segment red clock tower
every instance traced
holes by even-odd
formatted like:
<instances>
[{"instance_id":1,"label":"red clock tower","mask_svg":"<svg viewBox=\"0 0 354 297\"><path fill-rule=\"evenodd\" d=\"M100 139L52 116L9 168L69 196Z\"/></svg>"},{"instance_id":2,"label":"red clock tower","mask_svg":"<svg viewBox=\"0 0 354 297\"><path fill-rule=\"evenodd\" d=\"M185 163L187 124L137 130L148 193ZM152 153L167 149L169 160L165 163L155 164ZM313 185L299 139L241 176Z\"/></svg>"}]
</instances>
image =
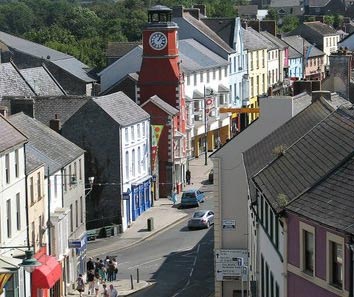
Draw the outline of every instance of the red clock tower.
<instances>
[{"instance_id":1,"label":"red clock tower","mask_svg":"<svg viewBox=\"0 0 354 297\"><path fill-rule=\"evenodd\" d=\"M139 75L138 88L138 101L151 116L151 123L157 125L165 125L160 138L158 151L159 165L159 171L160 195L163 197L170 195L174 188L178 191L180 191L185 180L186 162L186 130L187 116L184 93L184 85L183 77L180 70L180 64L178 52L178 28L177 24L171 21L172 17L172 10L165 6L157 5L149 9L148 14L148 22L143 31L143 57ZM166 103L172 108L178 110L178 113L172 117L165 112L157 113L156 108L146 101L156 95Z\"/></svg>"}]
</instances>

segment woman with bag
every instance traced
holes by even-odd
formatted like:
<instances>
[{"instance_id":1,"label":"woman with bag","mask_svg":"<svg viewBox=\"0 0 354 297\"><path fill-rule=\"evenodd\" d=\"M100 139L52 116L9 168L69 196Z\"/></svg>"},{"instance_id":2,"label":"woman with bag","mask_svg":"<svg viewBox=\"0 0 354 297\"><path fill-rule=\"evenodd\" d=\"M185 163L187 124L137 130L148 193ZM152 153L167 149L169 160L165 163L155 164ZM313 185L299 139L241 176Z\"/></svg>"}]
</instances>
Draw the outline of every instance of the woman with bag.
<instances>
[{"instance_id":1,"label":"woman with bag","mask_svg":"<svg viewBox=\"0 0 354 297\"><path fill-rule=\"evenodd\" d=\"M77 288L76 288L79 293L80 293L80 297L82 297L82 292L84 292L85 288L85 284L83 278L82 279L82 274L79 274L78 278L77 279Z\"/></svg>"}]
</instances>

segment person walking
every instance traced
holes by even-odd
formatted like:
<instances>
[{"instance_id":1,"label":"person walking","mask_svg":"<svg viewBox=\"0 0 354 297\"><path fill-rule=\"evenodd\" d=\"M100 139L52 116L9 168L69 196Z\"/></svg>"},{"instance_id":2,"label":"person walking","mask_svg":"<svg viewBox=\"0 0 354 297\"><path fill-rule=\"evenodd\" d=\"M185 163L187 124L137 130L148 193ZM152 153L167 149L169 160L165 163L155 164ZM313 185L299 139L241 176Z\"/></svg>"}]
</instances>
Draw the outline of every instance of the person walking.
<instances>
[{"instance_id":1,"label":"person walking","mask_svg":"<svg viewBox=\"0 0 354 297\"><path fill-rule=\"evenodd\" d=\"M87 281L89 285L88 289L88 293L89 295L94 294L95 282L95 277L94 270L89 270L87 274Z\"/></svg>"},{"instance_id":2,"label":"person walking","mask_svg":"<svg viewBox=\"0 0 354 297\"><path fill-rule=\"evenodd\" d=\"M95 275L95 283L94 287L95 291L95 297L98 297L99 292L99 288L101 280L100 276L98 272L96 272Z\"/></svg>"},{"instance_id":3,"label":"person walking","mask_svg":"<svg viewBox=\"0 0 354 297\"><path fill-rule=\"evenodd\" d=\"M118 297L118 292L114 287L112 283L110 286L109 293L109 297Z\"/></svg>"},{"instance_id":4,"label":"person walking","mask_svg":"<svg viewBox=\"0 0 354 297\"><path fill-rule=\"evenodd\" d=\"M188 185L190 185L191 177L191 173L189 169L187 169L186 174L186 181Z\"/></svg>"},{"instance_id":5,"label":"person walking","mask_svg":"<svg viewBox=\"0 0 354 297\"><path fill-rule=\"evenodd\" d=\"M79 275L77 279L77 286L76 288L79 293L79 296L82 297L82 292L86 291L85 290L85 285L82 275L83 274L79 274Z\"/></svg>"},{"instance_id":6,"label":"person walking","mask_svg":"<svg viewBox=\"0 0 354 297\"><path fill-rule=\"evenodd\" d=\"M109 297L109 295L106 283L103 283L103 289L102 296L105 297Z\"/></svg>"},{"instance_id":7,"label":"person walking","mask_svg":"<svg viewBox=\"0 0 354 297\"><path fill-rule=\"evenodd\" d=\"M107 268L107 280L110 282L114 280L114 274L115 268L113 263L112 260L109 260L109 262Z\"/></svg>"},{"instance_id":8,"label":"person walking","mask_svg":"<svg viewBox=\"0 0 354 297\"><path fill-rule=\"evenodd\" d=\"M113 279L116 280L117 280L118 268L118 263L115 257L114 259L113 257L112 262L114 266L114 270Z\"/></svg>"},{"instance_id":9,"label":"person walking","mask_svg":"<svg viewBox=\"0 0 354 297\"><path fill-rule=\"evenodd\" d=\"M87 263L86 262L87 267L87 271L95 270L95 263L94 263L92 258L90 257Z\"/></svg>"}]
</instances>

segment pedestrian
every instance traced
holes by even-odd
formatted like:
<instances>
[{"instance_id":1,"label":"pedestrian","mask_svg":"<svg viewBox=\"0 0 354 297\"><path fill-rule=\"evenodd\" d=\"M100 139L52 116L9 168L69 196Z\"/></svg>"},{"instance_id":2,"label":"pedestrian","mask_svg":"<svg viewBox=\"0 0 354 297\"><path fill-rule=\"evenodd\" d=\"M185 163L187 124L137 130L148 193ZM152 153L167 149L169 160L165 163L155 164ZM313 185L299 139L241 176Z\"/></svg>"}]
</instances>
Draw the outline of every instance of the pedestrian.
<instances>
[{"instance_id":1,"label":"pedestrian","mask_svg":"<svg viewBox=\"0 0 354 297\"><path fill-rule=\"evenodd\" d=\"M95 273L98 272L100 265L100 259L98 258L96 258L96 260L94 264L95 264Z\"/></svg>"},{"instance_id":2,"label":"pedestrian","mask_svg":"<svg viewBox=\"0 0 354 297\"><path fill-rule=\"evenodd\" d=\"M82 297L82 292L84 292L85 288L85 284L83 279L82 274L79 274L78 278L77 279L77 285L76 289L79 293L80 295L78 296Z\"/></svg>"},{"instance_id":3,"label":"pedestrian","mask_svg":"<svg viewBox=\"0 0 354 297\"><path fill-rule=\"evenodd\" d=\"M118 297L118 292L114 287L112 283L110 286L109 295L109 297Z\"/></svg>"},{"instance_id":4,"label":"pedestrian","mask_svg":"<svg viewBox=\"0 0 354 297\"><path fill-rule=\"evenodd\" d=\"M172 193L172 201L175 206L176 203L178 198L176 190L176 189L174 186Z\"/></svg>"},{"instance_id":5,"label":"pedestrian","mask_svg":"<svg viewBox=\"0 0 354 297\"><path fill-rule=\"evenodd\" d=\"M115 257L114 259L113 257L112 262L114 266L114 272L113 276L114 280L117 280L118 268L118 263Z\"/></svg>"},{"instance_id":6,"label":"pedestrian","mask_svg":"<svg viewBox=\"0 0 354 297\"><path fill-rule=\"evenodd\" d=\"M89 285L88 289L88 293L89 295L94 294L95 282L95 277L94 270L89 270L87 274L87 281Z\"/></svg>"},{"instance_id":7,"label":"pedestrian","mask_svg":"<svg viewBox=\"0 0 354 297\"><path fill-rule=\"evenodd\" d=\"M95 292L95 297L98 297L99 292L99 288L101 280L100 276L97 272L95 275L95 288L94 286Z\"/></svg>"},{"instance_id":8,"label":"pedestrian","mask_svg":"<svg viewBox=\"0 0 354 297\"><path fill-rule=\"evenodd\" d=\"M106 277L106 268L104 264L102 259L101 259L98 266L99 266L98 271L99 274L101 279L103 280L101 281L105 281L107 280Z\"/></svg>"},{"instance_id":9,"label":"pedestrian","mask_svg":"<svg viewBox=\"0 0 354 297\"><path fill-rule=\"evenodd\" d=\"M109 297L109 295L106 283L103 283L103 291L102 296L105 297Z\"/></svg>"},{"instance_id":10,"label":"pedestrian","mask_svg":"<svg viewBox=\"0 0 354 297\"><path fill-rule=\"evenodd\" d=\"M188 185L190 185L191 177L191 173L189 169L187 169L186 174L186 180Z\"/></svg>"},{"instance_id":11,"label":"pedestrian","mask_svg":"<svg viewBox=\"0 0 354 297\"><path fill-rule=\"evenodd\" d=\"M113 263L112 260L109 260L109 262L107 268L107 278L109 282L113 281L114 279L114 274L115 268Z\"/></svg>"},{"instance_id":12,"label":"pedestrian","mask_svg":"<svg viewBox=\"0 0 354 297\"><path fill-rule=\"evenodd\" d=\"M95 263L94 263L92 258L90 257L86 265L87 265L87 271L95 270Z\"/></svg>"}]
</instances>

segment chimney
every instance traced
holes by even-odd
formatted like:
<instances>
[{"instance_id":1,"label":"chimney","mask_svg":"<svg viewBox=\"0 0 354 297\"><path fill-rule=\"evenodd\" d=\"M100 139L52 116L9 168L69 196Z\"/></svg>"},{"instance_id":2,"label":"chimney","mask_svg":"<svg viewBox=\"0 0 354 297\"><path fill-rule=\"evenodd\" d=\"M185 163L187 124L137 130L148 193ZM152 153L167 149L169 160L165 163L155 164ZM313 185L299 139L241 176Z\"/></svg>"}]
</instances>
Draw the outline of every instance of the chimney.
<instances>
[{"instance_id":1,"label":"chimney","mask_svg":"<svg viewBox=\"0 0 354 297\"><path fill-rule=\"evenodd\" d=\"M194 7L192 8L196 8L199 9L200 13L206 17L207 16L206 13L206 5L204 4L196 4L192 6Z\"/></svg>"},{"instance_id":2,"label":"chimney","mask_svg":"<svg viewBox=\"0 0 354 297\"><path fill-rule=\"evenodd\" d=\"M260 24L259 20L248 20L248 26L253 28L255 31L260 32Z\"/></svg>"},{"instance_id":3,"label":"chimney","mask_svg":"<svg viewBox=\"0 0 354 297\"><path fill-rule=\"evenodd\" d=\"M59 118L58 120L58 116L59 115L55 114L55 118L50 120L49 127L58 133L60 133L61 127L61 123Z\"/></svg>"},{"instance_id":4,"label":"chimney","mask_svg":"<svg viewBox=\"0 0 354 297\"><path fill-rule=\"evenodd\" d=\"M195 19L200 20L200 10L197 8L192 8L187 10L190 14L191 15L195 18Z\"/></svg>"},{"instance_id":5,"label":"chimney","mask_svg":"<svg viewBox=\"0 0 354 297\"><path fill-rule=\"evenodd\" d=\"M6 119L8 115L8 108L5 106L0 106L0 114L4 116Z\"/></svg>"},{"instance_id":6,"label":"chimney","mask_svg":"<svg viewBox=\"0 0 354 297\"><path fill-rule=\"evenodd\" d=\"M183 15L184 7L182 5L178 5L178 6L173 7L172 16L175 17L183 17Z\"/></svg>"},{"instance_id":7,"label":"chimney","mask_svg":"<svg viewBox=\"0 0 354 297\"><path fill-rule=\"evenodd\" d=\"M330 101L331 99L331 93L330 91L326 91L322 90L323 91L313 91L312 94L312 102L316 102L318 100L322 97L324 97L324 99Z\"/></svg>"},{"instance_id":8,"label":"chimney","mask_svg":"<svg viewBox=\"0 0 354 297\"><path fill-rule=\"evenodd\" d=\"M248 25L247 20L242 20L241 24L242 28L247 29L248 27Z\"/></svg>"},{"instance_id":9,"label":"chimney","mask_svg":"<svg viewBox=\"0 0 354 297\"><path fill-rule=\"evenodd\" d=\"M315 80L314 81L308 80L299 80L293 82L293 92L294 90L293 96L295 96L301 93L306 92L309 94L312 94L312 92L321 90L321 81Z\"/></svg>"}]
</instances>

